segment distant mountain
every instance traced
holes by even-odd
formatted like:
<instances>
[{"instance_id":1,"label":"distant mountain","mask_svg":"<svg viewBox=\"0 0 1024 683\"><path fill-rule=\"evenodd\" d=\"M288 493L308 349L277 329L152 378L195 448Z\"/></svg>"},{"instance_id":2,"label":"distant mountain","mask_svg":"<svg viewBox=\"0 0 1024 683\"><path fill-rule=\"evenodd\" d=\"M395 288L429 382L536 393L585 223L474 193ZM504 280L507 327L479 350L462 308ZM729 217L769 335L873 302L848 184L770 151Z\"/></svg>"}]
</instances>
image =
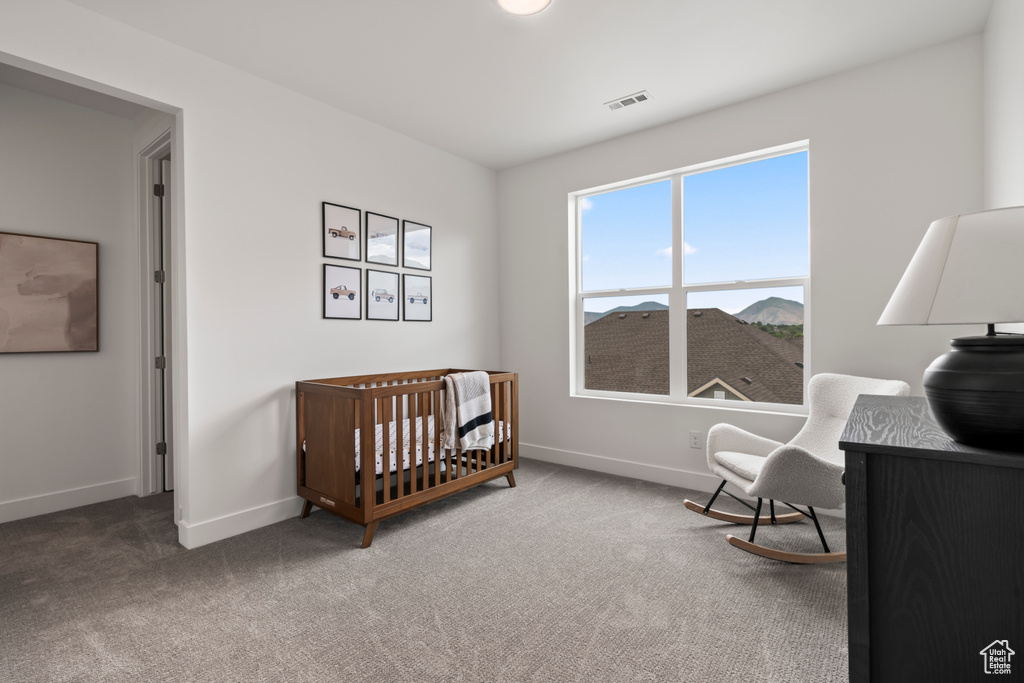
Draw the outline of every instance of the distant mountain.
<instances>
[{"instance_id":1,"label":"distant mountain","mask_svg":"<svg viewBox=\"0 0 1024 683\"><path fill-rule=\"evenodd\" d=\"M584 316L584 321L585 325L610 314L626 313L640 311L668 310L668 305L650 301L647 301L633 306L620 306L605 312L595 312L585 311Z\"/></svg>"},{"instance_id":2,"label":"distant mountain","mask_svg":"<svg viewBox=\"0 0 1024 683\"><path fill-rule=\"evenodd\" d=\"M801 303L776 297L771 297L753 304L733 315L738 318L749 323L758 322L777 325L794 325L803 323L804 313L804 307Z\"/></svg>"}]
</instances>

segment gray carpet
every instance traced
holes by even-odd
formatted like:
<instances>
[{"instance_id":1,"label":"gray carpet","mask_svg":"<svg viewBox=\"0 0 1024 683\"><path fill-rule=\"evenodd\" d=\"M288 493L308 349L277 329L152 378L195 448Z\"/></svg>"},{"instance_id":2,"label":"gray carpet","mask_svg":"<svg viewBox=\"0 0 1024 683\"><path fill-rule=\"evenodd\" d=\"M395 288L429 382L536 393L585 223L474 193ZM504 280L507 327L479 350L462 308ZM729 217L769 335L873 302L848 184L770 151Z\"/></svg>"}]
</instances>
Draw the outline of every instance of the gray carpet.
<instances>
[{"instance_id":1,"label":"gray carpet","mask_svg":"<svg viewBox=\"0 0 1024 683\"><path fill-rule=\"evenodd\" d=\"M381 523L371 549L360 550L362 528L320 511L188 552L177 544L170 494L140 499L132 497L0 525L0 681L778 681L843 681L847 679L845 565L793 566L760 559L725 544L724 535L739 528L700 517L682 507L683 496L706 498L703 494L525 459L516 474L518 488L508 489L504 478ZM820 549L811 523L764 529L758 539L782 547L812 551ZM825 518L826 535L843 548L842 520Z\"/></svg>"}]
</instances>

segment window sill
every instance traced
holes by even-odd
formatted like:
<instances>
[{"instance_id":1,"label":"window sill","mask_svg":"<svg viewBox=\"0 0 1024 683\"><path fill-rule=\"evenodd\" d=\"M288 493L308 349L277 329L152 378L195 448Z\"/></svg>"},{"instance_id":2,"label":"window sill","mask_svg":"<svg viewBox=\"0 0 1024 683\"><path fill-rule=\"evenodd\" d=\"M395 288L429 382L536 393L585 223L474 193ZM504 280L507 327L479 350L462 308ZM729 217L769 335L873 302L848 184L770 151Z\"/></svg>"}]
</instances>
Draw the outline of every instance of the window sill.
<instances>
[{"instance_id":1,"label":"window sill","mask_svg":"<svg viewBox=\"0 0 1024 683\"><path fill-rule=\"evenodd\" d=\"M698 399L688 398L681 400L671 398L667 396L660 396L640 394L622 394L570 391L569 398L621 402L625 403L673 406L755 414L806 417L809 413L806 405L771 404L742 401L729 401L710 399Z\"/></svg>"}]
</instances>

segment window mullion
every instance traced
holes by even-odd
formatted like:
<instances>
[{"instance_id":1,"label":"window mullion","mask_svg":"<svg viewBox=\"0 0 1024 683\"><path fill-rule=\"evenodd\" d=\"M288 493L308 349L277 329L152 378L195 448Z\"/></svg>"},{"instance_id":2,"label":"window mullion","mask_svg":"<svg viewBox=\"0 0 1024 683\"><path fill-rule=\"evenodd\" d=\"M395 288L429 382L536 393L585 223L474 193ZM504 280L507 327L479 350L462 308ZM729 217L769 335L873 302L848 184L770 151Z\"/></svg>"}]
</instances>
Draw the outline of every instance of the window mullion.
<instances>
[{"instance_id":1,"label":"window mullion","mask_svg":"<svg viewBox=\"0 0 1024 683\"><path fill-rule=\"evenodd\" d=\"M686 395L686 370L687 366L686 339L685 293L682 288L683 278L683 262L684 244L682 227L682 189L683 177L675 174L672 178L672 286L669 298L669 351L670 397L675 400L682 400Z\"/></svg>"}]
</instances>

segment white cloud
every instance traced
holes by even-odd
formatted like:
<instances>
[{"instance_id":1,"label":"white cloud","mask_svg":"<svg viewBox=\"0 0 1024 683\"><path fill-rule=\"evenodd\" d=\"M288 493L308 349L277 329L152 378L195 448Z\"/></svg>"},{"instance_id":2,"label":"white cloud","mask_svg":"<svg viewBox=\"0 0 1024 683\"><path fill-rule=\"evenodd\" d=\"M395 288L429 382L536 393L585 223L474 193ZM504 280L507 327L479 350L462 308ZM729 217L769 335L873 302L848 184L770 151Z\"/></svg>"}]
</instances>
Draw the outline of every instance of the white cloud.
<instances>
[{"instance_id":1,"label":"white cloud","mask_svg":"<svg viewBox=\"0 0 1024 683\"><path fill-rule=\"evenodd\" d=\"M586 211L590 210L593 206L592 200L586 197L580 198L580 207L582 211Z\"/></svg>"},{"instance_id":2,"label":"white cloud","mask_svg":"<svg viewBox=\"0 0 1024 683\"><path fill-rule=\"evenodd\" d=\"M590 256L586 254L585 253L582 257L582 260L584 263L589 262L590 258Z\"/></svg>"},{"instance_id":3,"label":"white cloud","mask_svg":"<svg viewBox=\"0 0 1024 683\"><path fill-rule=\"evenodd\" d=\"M696 248L689 244L684 242L683 247L683 253L687 255L696 253ZM665 247L667 248L657 250L658 255L666 257L671 258L672 254L672 247Z\"/></svg>"}]
</instances>

